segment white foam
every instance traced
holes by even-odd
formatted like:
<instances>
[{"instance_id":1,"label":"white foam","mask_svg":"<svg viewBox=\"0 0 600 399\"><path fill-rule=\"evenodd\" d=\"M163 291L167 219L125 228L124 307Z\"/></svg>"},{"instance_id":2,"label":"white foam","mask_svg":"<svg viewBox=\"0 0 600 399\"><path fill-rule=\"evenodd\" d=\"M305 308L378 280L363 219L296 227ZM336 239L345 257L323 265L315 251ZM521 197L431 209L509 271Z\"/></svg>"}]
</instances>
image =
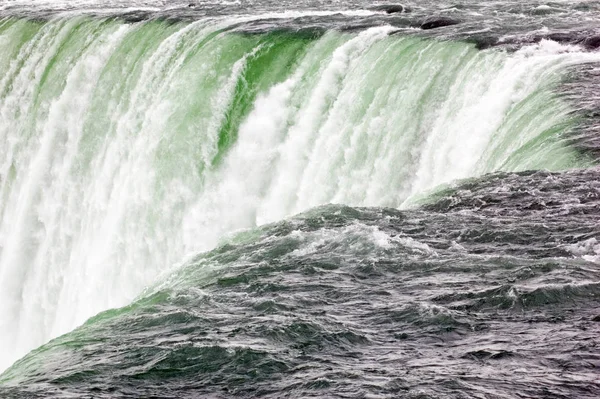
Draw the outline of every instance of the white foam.
<instances>
[{"instance_id":1,"label":"white foam","mask_svg":"<svg viewBox=\"0 0 600 399\"><path fill-rule=\"evenodd\" d=\"M600 242L595 238L590 238L590 239L577 243L564 246L570 253L587 261L600 264Z\"/></svg>"}]
</instances>

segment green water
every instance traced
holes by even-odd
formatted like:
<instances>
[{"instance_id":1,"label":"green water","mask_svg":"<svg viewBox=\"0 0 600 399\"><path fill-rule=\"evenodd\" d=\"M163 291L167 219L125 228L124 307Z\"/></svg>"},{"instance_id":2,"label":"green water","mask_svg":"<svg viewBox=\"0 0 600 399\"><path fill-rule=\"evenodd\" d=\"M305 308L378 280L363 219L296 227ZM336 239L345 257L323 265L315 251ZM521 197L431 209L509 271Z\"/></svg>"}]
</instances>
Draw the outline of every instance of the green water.
<instances>
[{"instance_id":1,"label":"green water","mask_svg":"<svg viewBox=\"0 0 600 399\"><path fill-rule=\"evenodd\" d=\"M511 53L498 50L477 51L472 44L389 35L393 28L379 27L349 34L332 30L320 35L281 30L253 35L234 30L241 19L200 20L195 22L144 21L139 23L79 16L40 21L12 18L0 20L0 221L0 370L41 344L68 331L103 310L126 305L159 276L197 252L214 248L228 233L282 219L315 206L332 203L360 206L409 207L437 186L495 171L584 168L592 161L569 145L571 132L578 122L573 106L560 97L560 86L570 66L597 60L597 55L546 42Z\"/></svg>"}]
</instances>

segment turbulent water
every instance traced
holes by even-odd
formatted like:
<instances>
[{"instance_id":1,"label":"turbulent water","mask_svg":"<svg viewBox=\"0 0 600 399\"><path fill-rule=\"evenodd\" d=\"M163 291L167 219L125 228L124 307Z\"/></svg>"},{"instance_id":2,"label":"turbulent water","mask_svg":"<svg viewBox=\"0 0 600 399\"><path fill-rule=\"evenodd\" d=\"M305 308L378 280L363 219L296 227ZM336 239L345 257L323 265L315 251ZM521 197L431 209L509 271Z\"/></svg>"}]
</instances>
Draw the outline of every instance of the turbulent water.
<instances>
[{"instance_id":1,"label":"turbulent water","mask_svg":"<svg viewBox=\"0 0 600 399\"><path fill-rule=\"evenodd\" d=\"M0 397L367 397L592 398L600 396L598 341L600 330L600 149L598 107L600 29L594 2L535 4L526 9L511 1L483 6L469 2L448 6L406 4L402 13L387 13L382 4L252 3L64 3L15 1L0 6L0 288L0 372ZM421 30L442 16L450 26Z\"/></svg>"}]
</instances>

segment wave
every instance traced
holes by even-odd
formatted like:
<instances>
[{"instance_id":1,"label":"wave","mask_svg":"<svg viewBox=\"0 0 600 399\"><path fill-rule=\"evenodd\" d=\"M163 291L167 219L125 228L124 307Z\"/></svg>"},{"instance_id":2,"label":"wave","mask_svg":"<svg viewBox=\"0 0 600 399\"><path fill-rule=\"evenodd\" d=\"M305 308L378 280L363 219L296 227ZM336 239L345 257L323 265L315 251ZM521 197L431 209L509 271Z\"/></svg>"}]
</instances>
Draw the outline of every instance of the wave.
<instances>
[{"instance_id":1,"label":"wave","mask_svg":"<svg viewBox=\"0 0 600 399\"><path fill-rule=\"evenodd\" d=\"M467 187L478 195L484 190L490 199L504 196L506 187L517 193L521 185L542 187L552 176L552 192L573 207L570 212L554 214L550 224L538 209L523 207L516 201L513 212L494 218L486 208L443 212L422 209L363 208L335 205L317 207L299 215L230 236L216 248L196 256L158 282L128 306L102 312L74 330L30 352L0 376L0 394L31 398L93 395L100 398L126 396L192 397L216 395L247 397L335 396L348 391L412 397L484 397L491 392L498 397L524 396L541 397L551 389L564 396L595 397L600 389L596 375L598 356L593 340L597 335L599 292L597 264L578 257L556 256L565 242L582 239L581 234L600 234L597 222L600 197L575 203L588 195L568 187L598 177L597 169L552 174L544 172L478 178L456 188L452 195L466 197ZM544 237L530 242L526 250L516 251L523 237ZM482 242L481 234L491 231L496 239Z\"/></svg>"}]
</instances>

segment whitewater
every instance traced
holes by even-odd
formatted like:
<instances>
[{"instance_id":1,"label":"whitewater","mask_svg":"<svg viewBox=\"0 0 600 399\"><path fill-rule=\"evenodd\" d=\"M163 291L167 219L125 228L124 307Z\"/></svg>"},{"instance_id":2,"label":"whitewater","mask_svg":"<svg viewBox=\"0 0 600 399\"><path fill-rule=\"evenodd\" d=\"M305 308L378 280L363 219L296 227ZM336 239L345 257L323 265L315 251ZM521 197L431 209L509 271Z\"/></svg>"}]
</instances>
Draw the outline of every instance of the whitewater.
<instances>
[{"instance_id":1,"label":"whitewater","mask_svg":"<svg viewBox=\"0 0 600 399\"><path fill-rule=\"evenodd\" d=\"M292 18L288 11L262 15L201 18L193 21L152 19L130 22L115 18L66 13L39 20L9 16L0 20L0 204L0 372L32 350L76 328L100 312L128 305L152 286L202 252L212 250L237 233L279 221L321 205L340 204L355 207L386 207L411 211L456 182L496 172L557 171L589 168L597 163L592 154L580 151L574 138L582 117L562 90L575 68L600 62L600 54L575 45L545 39L516 49L492 48L480 50L473 43L410 35L387 23L362 30L250 31L256 21ZM586 241L571 251L594 262L598 254L595 240ZM394 241L418 251L431 249L416 242L383 237L383 247ZM294 14L293 18L339 15L323 11ZM370 17L374 11L349 10L340 15Z\"/></svg>"}]
</instances>

